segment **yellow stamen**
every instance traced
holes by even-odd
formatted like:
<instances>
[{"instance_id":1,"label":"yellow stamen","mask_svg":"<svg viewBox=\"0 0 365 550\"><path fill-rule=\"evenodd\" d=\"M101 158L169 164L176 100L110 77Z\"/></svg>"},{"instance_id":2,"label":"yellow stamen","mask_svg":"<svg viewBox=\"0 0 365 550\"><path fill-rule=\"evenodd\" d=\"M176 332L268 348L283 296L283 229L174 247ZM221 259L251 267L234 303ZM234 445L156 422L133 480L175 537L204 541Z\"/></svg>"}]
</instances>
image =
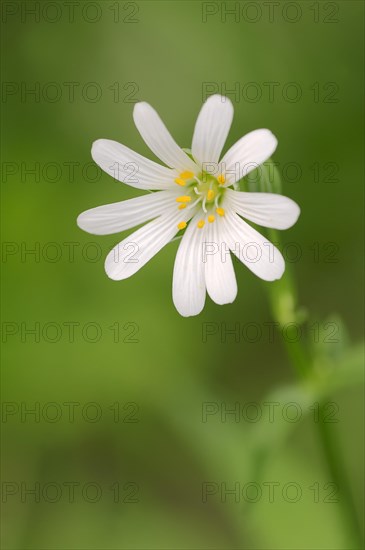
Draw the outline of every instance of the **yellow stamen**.
<instances>
[{"instance_id":1,"label":"yellow stamen","mask_svg":"<svg viewBox=\"0 0 365 550\"><path fill-rule=\"evenodd\" d=\"M178 208L180 210L184 209L185 207L186 209L187 204L185 203L183 203L179 205Z\"/></svg>"},{"instance_id":2,"label":"yellow stamen","mask_svg":"<svg viewBox=\"0 0 365 550\"><path fill-rule=\"evenodd\" d=\"M222 174L221 174L217 177L217 182L218 180L219 184L223 185L226 181L226 179L224 175Z\"/></svg>"},{"instance_id":3,"label":"yellow stamen","mask_svg":"<svg viewBox=\"0 0 365 550\"><path fill-rule=\"evenodd\" d=\"M179 230L182 230L186 228L187 224L187 223L183 221L181 222L177 225L177 226Z\"/></svg>"},{"instance_id":4,"label":"yellow stamen","mask_svg":"<svg viewBox=\"0 0 365 550\"><path fill-rule=\"evenodd\" d=\"M197 224L198 229L199 228L201 228L205 225L205 221L203 220L199 220Z\"/></svg>"},{"instance_id":5,"label":"yellow stamen","mask_svg":"<svg viewBox=\"0 0 365 550\"><path fill-rule=\"evenodd\" d=\"M222 208L218 208L217 207L216 212L219 216L224 216L225 214L225 210Z\"/></svg>"},{"instance_id":6,"label":"yellow stamen","mask_svg":"<svg viewBox=\"0 0 365 550\"><path fill-rule=\"evenodd\" d=\"M180 174L180 178L185 179L183 180L188 180L193 178L194 177L194 173L190 171L184 171Z\"/></svg>"},{"instance_id":7,"label":"yellow stamen","mask_svg":"<svg viewBox=\"0 0 365 550\"><path fill-rule=\"evenodd\" d=\"M175 180L175 184L176 183L181 186L185 186L186 183L184 179L180 178L175 178L174 182Z\"/></svg>"},{"instance_id":8,"label":"yellow stamen","mask_svg":"<svg viewBox=\"0 0 365 550\"><path fill-rule=\"evenodd\" d=\"M191 201L191 197L189 196L181 196L176 198L176 202L180 203L184 203L189 202Z\"/></svg>"},{"instance_id":9,"label":"yellow stamen","mask_svg":"<svg viewBox=\"0 0 365 550\"><path fill-rule=\"evenodd\" d=\"M210 189L211 190L208 190L207 196L207 200L209 201L213 199L215 195L214 191Z\"/></svg>"},{"instance_id":10,"label":"yellow stamen","mask_svg":"<svg viewBox=\"0 0 365 550\"><path fill-rule=\"evenodd\" d=\"M213 215L209 215L208 217L208 221L209 223L213 223L215 220L215 216Z\"/></svg>"}]
</instances>

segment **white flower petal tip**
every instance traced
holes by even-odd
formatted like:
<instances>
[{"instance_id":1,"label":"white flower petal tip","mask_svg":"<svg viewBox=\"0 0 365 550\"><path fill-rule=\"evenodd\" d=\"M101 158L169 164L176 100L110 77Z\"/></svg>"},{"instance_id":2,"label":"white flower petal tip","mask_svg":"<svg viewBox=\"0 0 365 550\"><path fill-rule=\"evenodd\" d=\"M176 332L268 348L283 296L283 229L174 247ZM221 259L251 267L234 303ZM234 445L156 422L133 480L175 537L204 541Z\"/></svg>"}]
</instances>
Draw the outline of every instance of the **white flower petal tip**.
<instances>
[{"instance_id":1,"label":"white flower petal tip","mask_svg":"<svg viewBox=\"0 0 365 550\"><path fill-rule=\"evenodd\" d=\"M157 191L159 192L144 195L139 197L90 209L80 214L77 219L77 223L80 228L89 233L96 235L105 235L118 233L136 226L157 217L171 209L171 205L176 195L170 191Z\"/></svg>"},{"instance_id":2,"label":"white flower petal tip","mask_svg":"<svg viewBox=\"0 0 365 550\"><path fill-rule=\"evenodd\" d=\"M296 202L289 198L282 195L270 193L260 193L234 191L228 188L226 192L227 200L233 210L241 216L261 226L282 230L292 227L298 219L300 214L300 209Z\"/></svg>"},{"instance_id":3,"label":"white flower petal tip","mask_svg":"<svg viewBox=\"0 0 365 550\"><path fill-rule=\"evenodd\" d=\"M238 216L235 212L229 211L225 217L223 222L224 226L225 242L229 249L235 254L237 258L257 276L266 281L273 281L281 278L285 269L285 261L280 251L270 242Z\"/></svg>"},{"instance_id":4,"label":"white flower petal tip","mask_svg":"<svg viewBox=\"0 0 365 550\"><path fill-rule=\"evenodd\" d=\"M174 140L156 111L147 102L139 102L134 106L133 116L135 124L141 136L147 145L158 158L168 166L182 172L186 170L196 171L197 166Z\"/></svg>"},{"instance_id":5,"label":"white flower petal tip","mask_svg":"<svg viewBox=\"0 0 365 550\"><path fill-rule=\"evenodd\" d=\"M116 280L122 280L128 278L133 275L138 271L147 263L175 236L178 231L178 224L181 217L174 208L145 225L127 237L113 248L107 256L105 263L105 270L109 278ZM184 219L188 219L187 213Z\"/></svg>"},{"instance_id":6,"label":"white flower petal tip","mask_svg":"<svg viewBox=\"0 0 365 550\"><path fill-rule=\"evenodd\" d=\"M221 171L227 173L227 181L229 185L237 182L270 158L277 148L278 140L270 130L266 129L257 129L245 135L241 138L229 149L220 162Z\"/></svg>"},{"instance_id":7,"label":"white flower petal tip","mask_svg":"<svg viewBox=\"0 0 365 550\"><path fill-rule=\"evenodd\" d=\"M186 304L180 305L174 302L175 307L177 311L180 315L181 316L185 318L194 317L198 316L203 310L204 308L205 302L198 308L191 308L190 304L184 305Z\"/></svg>"},{"instance_id":8,"label":"white flower petal tip","mask_svg":"<svg viewBox=\"0 0 365 550\"><path fill-rule=\"evenodd\" d=\"M208 107L213 108L217 110L225 110L226 114L233 118L234 109L233 104L229 97L218 94L214 94L209 96L203 104L201 111L202 112L204 108Z\"/></svg>"},{"instance_id":9,"label":"white flower petal tip","mask_svg":"<svg viewBox=\"0 0 365 550\"><path fill-rule=\"evenodd\" d=\"M301 210L298 204L293 200L287 197L282 197L287 199L288 206L283 216L281 227L277 228L283 230L288 229L295 225L299 218L301 213Z\"/></svg>"},{"instance_id":10,"label":"white flower petal tip","mask_svg":"<svg viewBox=\"0 0 365 550\"><path fill-rule=\"evenodd\" d=\"M212 95L208 97L203 105L204 105L209 102L215 102L215 104L218 100L221 103L229 103L232 107L233 110L233 105L231 101L228 96L225 96L221 94L212 94Z\"/></svg>"},{"instance_id":11,"label":"white flower petal tip","mask_svg":"<svg viewBox=\"0 0 365 550\"><path fill-rule=\"evenodd\" d=\"M107 173L115 179L133 187L146 190L153 190L172 189L176 187L173 182L176 172L168 168L162 166L146 158L123 145L115 141L106 139L99 139L93 143L91 152L93 160Z\"/></svg>"},{"instance_id":12,"label":"white flower petal tip","mask_svg":"<svg viewBox=\"0 0 365 550\"><path fill-rule=\"evenodd\" d=\"M78 216L76 220L77 226L82 230L90 233L88 226L89 227L87 211L85 211Z\"/></svg>"}]
</instances>

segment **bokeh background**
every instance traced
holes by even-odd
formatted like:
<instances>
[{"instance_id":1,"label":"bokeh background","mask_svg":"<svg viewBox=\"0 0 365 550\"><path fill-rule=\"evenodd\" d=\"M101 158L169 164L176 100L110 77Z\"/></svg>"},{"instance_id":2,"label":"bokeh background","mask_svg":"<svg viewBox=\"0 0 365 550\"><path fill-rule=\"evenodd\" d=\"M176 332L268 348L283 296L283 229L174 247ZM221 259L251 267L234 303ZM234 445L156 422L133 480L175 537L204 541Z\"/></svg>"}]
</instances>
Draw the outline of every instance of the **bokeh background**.
<instances>
[{"instance_id":1,"label":"bokeh background","mask_svg":"<svg viewBox=\"0 0 365 550\"><path fill-rule=\"evenodd\" d=\"M139 0L135 2L2 2L2 70L3 322L3 393L2 548L7 549L208 549L358 548L363 512L362 258L363 146L363 3L359 1L267 3ZM299 203L303 212L296 226L280 235L284 246L292 242L290 267L303 317L300 342L312 357L310 367L316 374L309 382L299 383L289 357L290 346L279 329L271 338L270 288L235 261L239 294L235 303L220 308L208 299L203 314L186 320L178 315L171 300L172 267L179 242L173 242L131 279L118 283L108 280L102 265L108 250L127 234L97 237L82 232L76 225L76 215L88 208L137 196L141 193L97 171L90 156L91 143L98 138L112 138L153 159L131 121L133 104L140 99L153 104L180 145L190 147L195 118L205 97L211 93L226 93L234 103L235 115L226 149L246 132L262 127L270 128L280 140L275 157L285 194ZM326 429L346 475L339 488L324 455L320 433L327 418ZM223 331L239 326L238 339ZM264 402L276 405L272 419ZM241 416L223 414L228 409L239 410ZM353 509L348 506L347 492L351 494ZM212 414L203 417L208 403Z\"/></svg>"}]
</instances>

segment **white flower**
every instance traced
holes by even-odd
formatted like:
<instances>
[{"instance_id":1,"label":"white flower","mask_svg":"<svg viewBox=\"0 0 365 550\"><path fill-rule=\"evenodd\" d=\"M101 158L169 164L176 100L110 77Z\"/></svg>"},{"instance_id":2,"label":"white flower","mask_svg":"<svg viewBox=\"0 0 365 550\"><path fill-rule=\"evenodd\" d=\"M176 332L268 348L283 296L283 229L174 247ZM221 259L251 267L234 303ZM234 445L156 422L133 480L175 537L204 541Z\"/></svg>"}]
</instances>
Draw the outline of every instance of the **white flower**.
<instances>
[{"instance_id":1,"label":"white flower","mask_svg":"<svg viewBox=\"0 0 365 550\"><path fill-rule=\"evenodd\" d=\"M283 257L277 249L242 219L242 217L262 226L279 229L290 228L296 221L301 210L291 199L277 194L240 192L232 189L237 181L270 157L276 149L277 140L268 129L255 130L244 136L219 160L233 117L233 106L227 98L214 94L203 105L195 126L190 156L175 142L156 112L148 103L136 103L133 114L135 123L143 139L152 151L168 167L162 166L111 140L97 140L92 147L92 157L101 168L116 179L139 189L157 191L140 197L87 210L79 216L77 222L80 228L92 234L101 235L117 233L148 221L145 225L119 243L107 256L105 264L106 273L111 279L120 280L130 277L142 267L181 230L183 235L176 257L173 276L173 301L179 313L184 316L198 315L204 307L206 290L216 304L233 303L237 293L237 285L230 250L255 274L268 282L281 278L285 268Z\"/></svg>"}]
</instances>

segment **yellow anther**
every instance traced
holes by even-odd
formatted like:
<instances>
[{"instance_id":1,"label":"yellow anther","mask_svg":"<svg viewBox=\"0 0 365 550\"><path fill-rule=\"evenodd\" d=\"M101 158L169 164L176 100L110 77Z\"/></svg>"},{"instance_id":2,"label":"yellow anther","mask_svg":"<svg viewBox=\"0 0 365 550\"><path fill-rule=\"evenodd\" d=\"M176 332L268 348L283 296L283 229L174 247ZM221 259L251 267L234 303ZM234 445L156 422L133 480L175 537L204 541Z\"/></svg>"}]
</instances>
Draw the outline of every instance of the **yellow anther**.
<instances>
[{"instance_id":1,"label":"yellow anther","mask_svg":"<svg viewBox=\"0 0 365 550\"><path fill-rule=\"evenodd\" d=\"M207 196L207 200L209 201L213 199L215 195L214 191L210 189L209 191L208 189Z\"/></svg>"},{"instance_id":2,"label":"yellow anther","mask_svg":"<svg viewBox=\"0 0 365 550\"><path fill-rule=\"evenodd\" d=\"M178 208L180 210L184 209L185 207L186 209L187 204L185 203L183 203L179 205Z\"/></svg>"},{"instance_id":3,"label":"yellow anther","mask_svg":"<svg viewBox=\"0 0 365 550\"><path fill-rule=\"evenodd\" d=\"M186 228L187 227L187 223L183 221L184 222L180 222L177 226L179 230L182 230Z\"/></svg>"},{"instance_id":4,"label":"yellow anther","mask_svg":"<svg viewBox=\"0 0 365 550\"><path fill-rule=\"evenodd\" d=\"M217 182L218 180L219 184L223 185L226 181L226 179L224 175L222 174L221 174L217 177Z\"/></svg>"},{"instance_id":5,"label":"yellow anther","mask_svg":"<svg viewBox=\"0 0 365 550\"><path fill-rule=\"evenodd\" d=\"M185 179L183 180L188 180L193 178L194 177L194 173L190 171L184 171L180 174L180 178Z\"/></svg>"},{"instance_id":6,"label":"yellow anther","mask_svg":"<svg viewBox=\"0 0 365 550\"><path fill-rule=\"evenodd\" d=\"M176 198L176 202L180 203L184 203L189 202L191 201L191 197L189 196L181 196Z\"/></svg>"},{"instance_id":7,"label":"yellow anther","mask_svg":"<svg viewBox=\"0 0 365 550\"><path fill-rule=\"evenodd\" d=\"M199 228L203 228L204 224L205 226L205 221L203 220L199 220L197 224L198 229Z\"/></svg>"},{"instance_id":8,"label":"yellow anther","mask_svg":"<svg viewBox=\"0 0 365 550\"><path fill-rule=\"evenodd\" d=\"M176 183L181 186L185 186L186 183L184 179L180 178L175 178L174 182L175 180L175 184Z\"/></svg>"},{"instance_id":9,"label":"yellow anther","mask_svg":"<svg viewBox=\"0 0 365 550\"><path fill-rule=\"evenodd\" d=\"M209 223L213 223L215 220L215 216L213 215L209 215L208 217L208 221Z\"/></svg>"},{"instance_id":10,"label":"yellow anther","mask_svg":"<svg viewBox=\"0 0 365 550\"><path fill-rule=\"evenodd\" d=\"M225 210L222 208L218 208L217 207L216 212L219 216L224 216L225 214Z\"/></svg>"}]
</instances>

